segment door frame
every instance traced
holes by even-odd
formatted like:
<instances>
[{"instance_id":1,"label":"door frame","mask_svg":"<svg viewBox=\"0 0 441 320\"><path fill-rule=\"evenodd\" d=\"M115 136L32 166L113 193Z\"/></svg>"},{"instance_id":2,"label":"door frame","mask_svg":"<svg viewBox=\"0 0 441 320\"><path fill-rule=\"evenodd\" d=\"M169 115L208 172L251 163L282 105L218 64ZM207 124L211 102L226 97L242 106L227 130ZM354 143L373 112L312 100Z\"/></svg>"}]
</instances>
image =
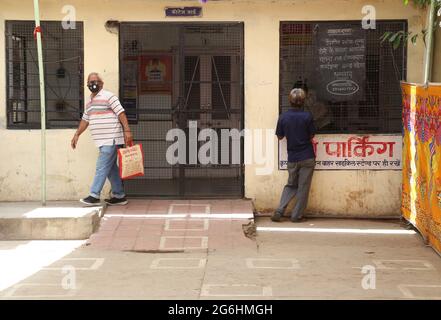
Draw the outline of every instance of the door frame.
<instances>
[{"instance_id":1,"label":"door frame","mask_svg":"<svg viewBox=\"0 0 441 320\"><path fill-rule=\"evenodd\" d=\"M184 78L185 56L196 55L224 55L238 56L240 60L238 64L239 68L239 85L238 83L240 110L240 122L241 126L237 130L243 130L245 127L245 101L244 78L245 74L244 51L244 38L245 34L244 29L244 23L241 21L211 21L197 22L188 21L182 22L154 21L137 21L133 22L129 21L123 21L119 25L132 25L145 27L163 25L179 27L179 46L172 54L176 54L179 62L179 82L178 109L182 101L183 95L185 95L185 82ZM185 47L184 42L184 27L192 26L193 27L212 27L219 26L223 27L228 26L239 26L241 35L239 50L233 55L231 49L219 50L219 48L199 47ZM135 197L172 198L186 199L199 198L243 198L245 194L245 183L244 144L244 140L242 137L241 142L241 147L240 182L240 193L235 196L221 194L217 195L213 194L208 196L200 195L190 195L185 192L185 165L178 165L178 194L174 195L135 195ZM119 93L121 97L123 88L122 83L122 73L121 63L123 56L123 37L119 31L119 48L118 52L119 72ZM182 130L185 126L179 119L173 122L177 124Z\"/></svg>"}]
</instances>

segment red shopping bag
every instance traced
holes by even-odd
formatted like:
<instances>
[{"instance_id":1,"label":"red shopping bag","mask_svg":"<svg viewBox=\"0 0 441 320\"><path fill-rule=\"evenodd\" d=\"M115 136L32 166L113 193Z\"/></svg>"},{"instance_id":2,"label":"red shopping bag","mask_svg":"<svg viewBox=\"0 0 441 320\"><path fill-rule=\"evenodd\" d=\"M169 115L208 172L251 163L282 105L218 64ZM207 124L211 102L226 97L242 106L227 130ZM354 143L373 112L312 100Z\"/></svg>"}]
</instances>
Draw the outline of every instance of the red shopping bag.
<instances>
[{"instance_id":1,"label":"red shopping bag","mask_svg":"<svg viewBox=\"0 0 441 320\"><path fill-rule=\"evenodd\" d=\"M122 148L118 149L119 161L118 159L120 177L124 180L125 179L129 179L135 177L144 175L144 166L142 146L141 144L132 145L125 147L127 148Z\"/></svg>"}]
</instances>

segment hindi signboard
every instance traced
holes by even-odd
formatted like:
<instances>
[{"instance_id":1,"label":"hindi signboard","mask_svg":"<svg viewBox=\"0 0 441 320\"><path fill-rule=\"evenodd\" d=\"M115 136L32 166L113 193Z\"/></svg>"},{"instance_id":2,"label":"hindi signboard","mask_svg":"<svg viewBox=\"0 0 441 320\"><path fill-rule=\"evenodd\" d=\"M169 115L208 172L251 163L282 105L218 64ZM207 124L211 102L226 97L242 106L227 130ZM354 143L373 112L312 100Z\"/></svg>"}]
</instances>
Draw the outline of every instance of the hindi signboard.
<instances>
[{"instance_id":1,"label":"hindi signboard","mask_svg":"<svg viewBox=\"0 0 441 320\"><path fill-rule=\"evenodd\" d=\"M316 170L401 170L402 166L401 162L402 146L402 137L395 135L370 135L366 136L348 135L319 135L314 138L313 143L314 149L316 156ZM287 160L286 139L279 141L279 169L284 171L287 167Z\"/></svg>"},{"instance_id":2,"label":"hindi signboard","mask_svg":"<svg viewBox=\"0 0 441 320\"><path fill-rule=\"evenodd\" d=\"M317 68L316 79L319 97L325 100L334 101L361 100L364 96L364 92L366 73L366 38L365 31L358 25L351 25L343 26L330 23L325 23L316 26L315 32Z\"/></svg>"},{"instance_id":3,"label":"hindi signboard","mask_svg":"<svg viewBox=\"0 0 441 320\"><path fill-rule=\"evenodd\" d=\"M168 17L201 17L202 15L202 7L194 6L196 7L166 7L165 10L165 16Z\"/></svg>"}]
</instances>

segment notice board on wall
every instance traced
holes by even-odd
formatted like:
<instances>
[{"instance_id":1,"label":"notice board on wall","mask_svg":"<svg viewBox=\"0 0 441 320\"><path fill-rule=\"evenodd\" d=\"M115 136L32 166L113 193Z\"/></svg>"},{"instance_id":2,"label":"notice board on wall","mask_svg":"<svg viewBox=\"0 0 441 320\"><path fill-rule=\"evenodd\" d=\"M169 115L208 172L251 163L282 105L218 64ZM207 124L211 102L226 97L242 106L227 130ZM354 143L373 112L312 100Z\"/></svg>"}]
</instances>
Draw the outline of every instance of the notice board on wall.
<instances>
[{"instance_id":1,"label":"notice board on wall","mask_svg":"<svg viewBox=\"0 0 441 320\"><path fill-rule=\"evenodd\" d=\"M319 135L315 136L312 142L316 160L315 170L401 170L402 166L402 139L401 135L391 134L384 134L378 135L374 134L366 135L357 135L347 134L333 135ZM286 144L286 139L279 140L279 170L287 170L288 158Z\"/></svg>"},{"instance_id":2,"label":"notice board on wall","mask_svg":"<svg viewBox=\"0 0 441 320\"><path fill-rule=\"evenodd\" d=\"M366 79L366 31L358 24L351 24L343 25L340 23L322 23L316 25L314 29L314 37L316 52L314 52L317 67L315 78L316 86L318 90L318 96L323 100L339 102L340 101L354 101L363 99Z\"/></svg>"},{"instance_id":3,"label":"notice board on wall","mask_svg":"<svg viewBox=\"0 0 441 320\"><path fill-rule=\"evenodd\" d=\"M173 77L172 73L173 71L173 57L169 54L163 54L161 55L144 55L139 57L139 92L142 94L166 94L168 95L172 93Z\"/></svg>"}]
</instances>

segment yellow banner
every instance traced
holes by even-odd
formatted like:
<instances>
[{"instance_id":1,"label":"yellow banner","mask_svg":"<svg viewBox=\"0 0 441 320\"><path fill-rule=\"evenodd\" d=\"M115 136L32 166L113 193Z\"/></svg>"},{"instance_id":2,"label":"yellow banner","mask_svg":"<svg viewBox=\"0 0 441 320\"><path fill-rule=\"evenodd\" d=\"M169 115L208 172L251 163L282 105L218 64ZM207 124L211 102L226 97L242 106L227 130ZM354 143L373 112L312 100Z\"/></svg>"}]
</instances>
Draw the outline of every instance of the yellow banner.
<instances>
[{"instance_id":1,"label":"yellow banner","mask_svg":"<svg viewBox=\"0 0 441 320\"><path fill-rule=\"evenodd\" d=\"M404 130L403 145L402 208L402 213L405 219L414 225L431 246L441 254L441 121L441 85L432 84L427 87L414 84L402 83L403 97L403 122Z\"/></svg>"}]
</instances>

